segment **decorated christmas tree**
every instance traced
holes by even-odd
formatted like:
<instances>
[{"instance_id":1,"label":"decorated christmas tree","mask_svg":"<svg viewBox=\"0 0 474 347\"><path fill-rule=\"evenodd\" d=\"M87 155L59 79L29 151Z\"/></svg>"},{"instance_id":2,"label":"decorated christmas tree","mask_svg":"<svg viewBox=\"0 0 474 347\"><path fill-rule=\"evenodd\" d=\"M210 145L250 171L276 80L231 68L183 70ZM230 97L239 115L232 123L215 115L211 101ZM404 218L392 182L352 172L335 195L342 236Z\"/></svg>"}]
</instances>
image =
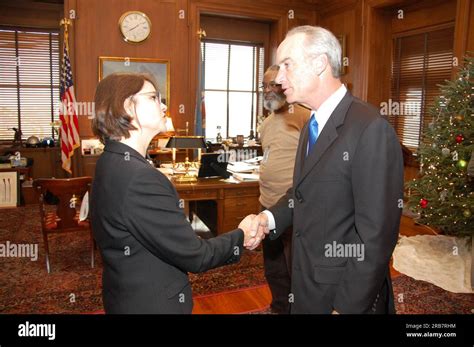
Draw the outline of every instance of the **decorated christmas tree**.
<instances>
[{"instance_id":1,"label":"decorated christmas tree","mask_svg":"<svg viewBox=\"0 0 474 347\"><path fill-rule=\"evenodd\" d=\"M426 130L418 151L418 157L420 164L420 177L408 183L409 195L408 207L419 214L418 223L432 226L449 235L474 235L474 177L472 177L472 170L468 170L468 165L473 165L474 157L474 58L468 57L459 72L456 79L440 86L441 94L429 111L434 120Z\"/></svg>"}]
</instances>

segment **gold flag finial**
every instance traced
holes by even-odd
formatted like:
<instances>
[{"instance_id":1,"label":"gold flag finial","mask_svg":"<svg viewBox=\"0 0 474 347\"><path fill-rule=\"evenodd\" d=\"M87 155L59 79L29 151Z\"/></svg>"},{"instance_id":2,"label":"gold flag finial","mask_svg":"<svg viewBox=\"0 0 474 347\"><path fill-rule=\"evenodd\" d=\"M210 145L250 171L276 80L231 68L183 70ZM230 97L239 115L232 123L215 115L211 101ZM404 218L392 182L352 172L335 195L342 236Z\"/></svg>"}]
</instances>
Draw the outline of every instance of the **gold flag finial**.
<instances>
[{"instance_id":1,"label":"gold flag finial","mask_svg":"<svg viewBox=\"0 0 474 347\"><path fill-rule=\"evenodd\" d=\"M71 19L67 18L64 18L60 20L60 26L63 26L64 27L64 31L67 35L68 31L68 27L73 24L72 23Z\"/></svg>"},{"instance_id":2,"label":"gold flag finial","mask_svg":"<svg viewBox=\"0 0 474 347\"><path fill-rule=\"evenodd\" d=\"M68 25L69 27L72 23L72 21L68 18L63 18L62 20L61 18L60 24L61 26L65 26L67 28Z\"/></svg>"},{"instance_id":3,"label":"gold flag finial","mask_svg":"<svg viewBox=\"0 0 474 347\"><path fill-rule=\"evenodd\" d=\"M198 36L200 40L201 40L207 36L206 31L201 28L200 28L197 33Z\"/></svg>"}]
</instances>

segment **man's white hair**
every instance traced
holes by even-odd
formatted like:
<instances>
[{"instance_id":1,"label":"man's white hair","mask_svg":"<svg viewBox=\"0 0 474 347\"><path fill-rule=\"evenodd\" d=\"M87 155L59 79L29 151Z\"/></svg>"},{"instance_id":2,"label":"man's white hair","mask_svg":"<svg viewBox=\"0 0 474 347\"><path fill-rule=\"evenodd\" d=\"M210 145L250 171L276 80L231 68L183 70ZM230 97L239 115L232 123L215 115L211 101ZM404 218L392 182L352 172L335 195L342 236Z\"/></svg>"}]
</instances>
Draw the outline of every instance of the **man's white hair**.
<instances>
[{"instance_id":1,"label":"man's white hair","mask_svg":"<svg viewBox=\"0 0 474 347\"><path fill-rule=\"evenodd\" d=\"M328 30L321 27L305 25L306 26L299 26L292 29L287 33L286 37L289 37L299 33L305 34L304 49L307 58L314 58L321 54L325 54L327 56L331 69L333 78L340 78L341 74L341 47L338 39Z\"/></svg>"}]
</instances>

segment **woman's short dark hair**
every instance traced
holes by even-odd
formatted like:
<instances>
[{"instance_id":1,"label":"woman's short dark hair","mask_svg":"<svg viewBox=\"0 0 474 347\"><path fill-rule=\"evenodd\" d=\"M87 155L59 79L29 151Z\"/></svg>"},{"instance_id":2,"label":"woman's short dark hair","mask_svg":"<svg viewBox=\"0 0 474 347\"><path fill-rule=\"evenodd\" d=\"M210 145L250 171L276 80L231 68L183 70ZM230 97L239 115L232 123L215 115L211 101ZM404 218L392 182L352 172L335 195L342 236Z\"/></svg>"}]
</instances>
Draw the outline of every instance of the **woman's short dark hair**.
<instances>
[{"instance_id":1,"label":"woman's short dark hair","mask_svg":"<svg viewBox=\"0 0 474 347\"><path fill-rule=\"evenodd\" d=\"M97 87L94 100L95 106L95 116L92 121L92 129L94 134L99 138L102 143L109 139L114 140L119 140L123 137L130 138L129 130L136 130L136 127L131 124L133 118L128 114L124 107L124 103L127 98L136 94L142 89L145 82L148 81L158 90L157 85L152 76L148 74L136 73L113 73L100 81Z\"/></svg>"}]
</instances>

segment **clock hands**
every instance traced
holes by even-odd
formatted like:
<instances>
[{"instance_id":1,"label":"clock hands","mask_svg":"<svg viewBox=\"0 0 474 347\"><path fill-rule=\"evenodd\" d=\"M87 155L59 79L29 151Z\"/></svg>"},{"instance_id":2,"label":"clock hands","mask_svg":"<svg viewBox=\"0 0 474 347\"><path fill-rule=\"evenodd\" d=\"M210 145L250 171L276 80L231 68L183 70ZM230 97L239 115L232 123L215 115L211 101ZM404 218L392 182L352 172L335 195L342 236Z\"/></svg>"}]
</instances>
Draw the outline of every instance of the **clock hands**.
<instances>
[{"instance_id":1,"label":"clock hands","mask_svg":"<svg viewBox=\"0 0 474 347\"><path fill-rule=\"evenodd\" d=\"M143 23L140 23L136 25L132 28L127 31L127 33L133 30L138 27L138 26L142 24Z\"/></svg>"}]
</instances>

